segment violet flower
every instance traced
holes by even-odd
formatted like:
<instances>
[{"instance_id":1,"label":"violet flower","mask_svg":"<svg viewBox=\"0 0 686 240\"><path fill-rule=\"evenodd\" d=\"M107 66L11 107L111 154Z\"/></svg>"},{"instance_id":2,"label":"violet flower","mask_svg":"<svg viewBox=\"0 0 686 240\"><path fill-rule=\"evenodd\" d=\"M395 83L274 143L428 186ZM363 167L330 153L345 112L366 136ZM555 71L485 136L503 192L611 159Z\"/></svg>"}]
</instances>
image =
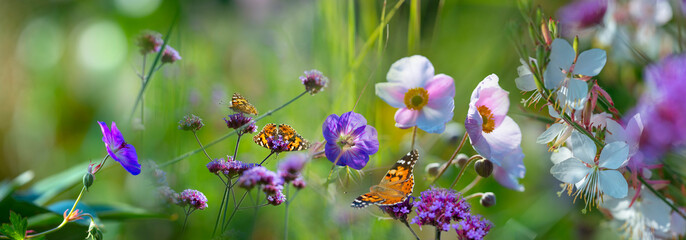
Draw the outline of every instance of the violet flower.
<instances>
[{"instance_id":1,"label":"violet flower","mask_svg":"<svg viewBox=\"0 0 686 240\"><path fill-rule=\"evenodd\" d=\"M184 206L189 205L191 208L196 209L203 210L207 208L208 206L207 201L208 201L204 194L202 192L195 190L191 189L187 189L185 190L179 194L179 203L177 203L181 206Z\"/></svg>"},{"instance_id":2,"label":"violet flower","mask_svg":"<svg viewBox=\"0 0 686 240\"><path fill-rule=\"evenodd\" d=\"M557 13L559 18L562 30L565 35L574 35L569 33L571 33L579 31L602 23L607 11L608 5L608 0L576 0L560 8Z\"/></svg>"},{"instance_id":3,"label":"violet flower","mask_svg":"<svg viewBox=\"0 0 686 240\"><path fill-rule=\"evenodd\" d=\"M313 95L319 92L324 88L327 86L328 78L323 75L320 71L316 70L312 70L308 71L305 71L304 74L306 75L299 77L299 78L306 89L311 95Z\"/></svg>"},{"instance_id":4,"label":"violet flower","mask_svg":"<svg viewBox=\"0 0 686 240\"><path fill-rule=\"evenodd\" d=\"M278 169L279 176L287 183L292 181L299 177L303 168L305 164L308 160L307 155L302 153L296 153L291 155L290 155L279 164Z\"/></svg>"},{"instance_id":5,"label":"violet flower","mask_svg":"<svg viewBox=\"0 0 686 240\"><path fill-rule=\"evenodd\" d=\"M112 122L111 129L109 129L106 123L98 121L99 126L100 125L103 136L102 140L105 144L108 153L114 160L118 162L129 172L133 175L138 175L141 171L141 166L138 162L138 158L134 146L126 143L121 133L116 126L116 123Z\"/></svg>"},{"instance_id":6,"label":"violet flower","mask_svg":"<svg viewBox=\"0 0 686 240\"><path fill-rule=\"evenodd\" d=\"M453 225L458 235L458 239L482 240L485 237L492 227L492 223L486 219L481 219L481 216L477 215L471 215L466 218L454 225Z\"/></svg>"},{"instance_id":7,"label":"violet flower","mask_svg":"<svg viewBox=\"0 0 686 240\"><path fill-rule=\"evenodd\" d=\"M380 209L385 212L394 219L399 220L404 222L407 221L407 216L412 212L412 208L414 204L414 197L410 196L404 202L389 206L379 206Z\"/></svg>"},{"instance_id":8,"label":"violet flower","mask_svg":"<svg viewBox=\"0 0 686 240\"><path fill-rule=\"evenodd\" d=\"M162 35L159 33L151 31L147 31L145 32L139 36L138 41L137 43L140 49L141 54L145 55L151 53L159 52L163 43Z\"/></svg>"},{"instance_id":9,"label":"violet flower","mask_svg":"<svg viewBox=\"0 0 686 240\"><path fill-rule=\"evenodd\" d=\"M224 120L228 128L234 129L238 129L244 125L249 123L249 125L248 125L240 131L237 133L240 135L247 133L253 133L257 131L257 126L256 126L254 121L253 121L252 117L247 116L242 113L235 113L237 114L228 115Z\"/></svg>"},{"instance_id":10,"label":"violet flower","mask_svg":"<svg viewBox=\"0 0 686 240\"><path fill-rule=\"evenodd\" d=\"M282 181L277 174L269 170L262 166L257 166L245 171L244 171L242 175L238 178L237 182L239 186L244 188L249 189L257 185L280 185Z\"/></svg>"},{"instance_id":11,"label":"violet flower","mask_svg":"<svg viewBox=\"0 0 686 240\"><path fill-rule=\"evenodd\" d=\"M339 116L335 114L329 115L322 127L323 134L326 141L325 150L325 154L328 160L340 166L347 166L359 170L365 166L369 160L369 155L375 154L378 150L379 144L377 137L377 132L375 128L367 124L366 119L360 114L353 112L347 112Z\"/></svg>"},{"instance_id":12,"label":"violet flower","mask_svg":"<svg viewBox=\"0 0 686 240\"><path fill-rule=\"evenodd\" d=\"M177 51L171 47L172 46L167 45L162 55L161 60L162 63L173 63L176 61L181 60L181 57Z\"/></svg>"},{"instance_id":13,"label":"violet flower","mask_svg":"<svg viewBox=\"0 0 686 240\"><path fill-rule=\"evenodd\" d=\"M454 81L451 77L444 74L434 75L434 69L432 64L426 57L418 55L403 58L393 63L387 75L388 82L376 83L376 95L395 108L399 108L395 114L396 127L404 129L416 126L425 131L431 133L442 133L445 129L446 123L452 119L453 115L455 90Z\"/></svg>"},{"instance_id":14,"label":"violet flower","mask_svg":"<svg viewBox=\"0 0 686 240\"><path fill-rule=\"evenodd\" d=\"M471 96L469 107L468 115L465 121L465 127L470 139L471 144L478 153L495 164L493 174L495 179L503 186L519 191L523 191L524 187L518 183L519 179L523 178L526 170L523 161L524 155L521 148L521 130L517 124L513 119L506 115L509 107L508 92L499 87L497 75L492 74L488 76L476 87Z\"/></svg>"},{"instance_id":15,"label":"violet flower","mask_svg":"<svg viewBox=\"0 0 686 240\"><path fill-rule=\"evenodd\" d=\"M416 209L417 216L416 216L411 220L410 224L427 225L432 225L441 230L442 231L448 231L452 228L451 221L460 221L469 217L471 206L462 198L461 194L451 189L445 189L432 187L432 188L421 193L419 200L414 201L413 205Z\"/></svg>"}]
</instances>

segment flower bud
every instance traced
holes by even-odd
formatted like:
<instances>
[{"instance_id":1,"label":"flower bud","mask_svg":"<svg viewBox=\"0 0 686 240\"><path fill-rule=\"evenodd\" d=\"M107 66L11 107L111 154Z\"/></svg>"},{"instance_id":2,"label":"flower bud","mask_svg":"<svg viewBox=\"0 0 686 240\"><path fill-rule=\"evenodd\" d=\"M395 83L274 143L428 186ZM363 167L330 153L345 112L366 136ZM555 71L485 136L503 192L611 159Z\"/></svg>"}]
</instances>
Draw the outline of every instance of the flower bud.
<instances>
[{"instance_id":1,"label":"flower bud","mask_svg":"<svg viewBox=\"0 0 686 240\"><path fill-rule=\"evenodd\" d=\"M456 158L455 165L456 167L460 168L464 167L467 162L469 158L466 154L461 153L459 154L458 154Z\"/></svg>"},{"instance_id":2,"label":"flower bud","mask_svg":"<svg viewBox=\"0 0 686 240\"><path fill-rule=\"evenodd\" d=\"M193 132L197 131L203 127L204 125L201 118L192 114L190 114L186 116L185 115L184 119L180 120L178 124L178 128L182 130L189 131L193 131Z\"/></svg>"},{"instance_id":3,"label":"flower bud","mask_svg":"<svg viewBox=\"0 0 686 240\"><path fill-rule=\"evenodd\" d=\"M103 239L103 235L101 231L93 221L92 220L89 226L88 233L87 237L86 235L86 240L99 240Z\"/></svg>"},{"instance_id":4,"label":"flower bud","mask_svg":"<svg viewBox=\"0 0 686 240\"><path fill-rule=\"evenodd\" d=\"M479 175L480 176L486 178L490 176L492 172L494 167L492 162L490 160L483 158L485 159L478 160L474 165L475 170Z\"/></svg>"},{"instance_id":5,"label":"flower bud","mask_svg":"<svg viewBox=\"0 0 686 240\"><path fill-rule=\"evenodd\" d=\"M316 70L312 70L310 71L305 71L304 74L306 75L299 77L299 78L304 86L306 87L306 91L307 91L312 95L316 94L322 90L327 86L328 82L328 78L323 75L320 71Z\"/></svg>"},{"instance_id":6,"label":"flower bud","mask_svg":"<svg viewBox=\"0 0 686 240\"><path fill-rule=\"evenodd\" d=\"M493 192L487 192L483 194L481 199L480 200L480 204L485 207L490 207L495 205L496 203L496 198Z\"/></svg>"},{"instance_id":7,"label":"flower bud","mask_svg":"<svg viewBox=\"0 0 686 240\"><path fill-rule=\"evenodd\" d=\"M93 184L94 178L93 174L89 172L88 172L84 174L83 179L83 184L87 191L92 184Z\"/></svg>"},{"instance_id":8,"label":"flower bud","mask_svg":"<svg viewBox=\"0 0 686 240\"><path fill-rule=\"evenodd\" d=\"M441 167L441 164L439 163L429 163L425 168L426 173L430 176L432 177L436 177L440 171Z\"/></svg>"}]
</instances>

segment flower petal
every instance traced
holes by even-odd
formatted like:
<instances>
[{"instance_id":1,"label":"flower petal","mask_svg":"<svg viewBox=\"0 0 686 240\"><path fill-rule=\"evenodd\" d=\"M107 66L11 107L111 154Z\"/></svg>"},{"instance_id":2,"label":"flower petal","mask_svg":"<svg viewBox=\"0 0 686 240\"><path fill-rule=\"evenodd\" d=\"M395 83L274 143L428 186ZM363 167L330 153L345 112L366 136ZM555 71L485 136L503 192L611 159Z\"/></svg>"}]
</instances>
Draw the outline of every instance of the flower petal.
<instances>
[{"instance_id":1,"label":"flower petal","mask_svg":"<svg viewBox=\"0 0 686 240\"><path fill-rule=\"evenodd\" d=\"M125 142L123 137L121 133L118 129L115 122L112 122L111 125L111 131L110 135L111 139L112 142L110 143L114 144L114 147L117 148L119 147Z\"/></svg>"},{"instance_id":2,"label":"flower petal","mask_svg":"<svg viewBox=\"0 0 686 240\"><path fill-rule=\"evenodd\" d=\"M499 80L498 76L494 74L490 74L481 81L473 91L471 96L470 99L470 104L474 104L474 103L477 99L481 97L481 93L480 92L484 89L493 87L498 88L500 88L499 84Z\"/></svg>"},{"instance_id":3,"label":"flower petal","mask_svg":"<svg viewBox=\"0 0 686 240\"><path fill-rule=\"evenodd\" d=\"M626 130L627 143L629 146L629 155L632 156L638 151L640 138L642 134L644 127L641 117L640 113L637 113L630 119L627 125Z\"/></svg>"},{"instance_id":4,"label":"flower petal","mask_svg":"<svg viewBox=\"0 0 686 240\"><path fill-rule=\"evenodd\" d=\"M481 89L481 95L474 104L478 107L484 106L488 108L493 116L493 120L496 128L498 127L506 115L508 111L510 103L508 96L508 92L500 88L490 87L492 88Z\"/></svg>"},{"instance_id":5,"label":"flower petal","mask_svg":"<svg viewBox=\"0 0 686 240\"><path fill-rule=\"evenodd\" d=\"M427 132L432 133L442 133L445 129L446 123L453 119L454 99L451 97L446 97L442 103L438 103L434 102L434 104L430 104L423 107L418 116L416 123L419 128ZM432 107L437 105L437 109Z\"/></svg>"},{"instance_id":6,"label":"flower petal","mask_svg":"<svg viewBox=\"0 0 686 240\"><path fill-rule=\"evenodd\" d=\"M353 112L346 112L340 116L338 123L338 129L339 133L348 134L352 133L354 130L361 126L365 126L367 122L363 115Z\"/></svg>"},{"instance_id":7,"label":"flower petal","mask_svg":"<svg viewBox=\"0 0 686 240\"><path fill-rule=\"evenodd\" d=\"M134 146L129 144L125 144L122 148L113 155L111 155L112 158L120 163L124 169L131 173L132 175L136 175L140 174L141 170L141 165L139 164L137 154ZM113 126L114 129L114 123Z\"/></svg>"},{"instance_id":8,"label":"flower petal","mask_svg":"<svg viewBox=\"0 0 686 240\"><path fill-rule=\"evenodd\" d=\"M412 127L416 125L417 119L419 115L419 111L413 110L406 108L402 108L397 110L394 117L396 122L395 126L404 129Z\"/></svg>"},{"instance_id":9,"label":"flower petal","mask_svg":"<svg viewBox=\"0 0 686 240\"><path fill-rule=\"evenodd\" d=\"M354 148L359 148L369 155L374 154L379 150L379 144L377 135L377 131L373 126L365 125L367 126L359 127L364 129L361 135L356 138Z\"/></svg>"},{"instance_id":10,"label":"flower petal","mask_svg":"<svg viewBox=\"0 0 686 240\"><path fill-rule=\"evenodd\" d=\"M565 78L566 78L566 75L560 69L556 67L551 63L549 63L544 73L544 87L547 89L557 89Z\"/></svg>"},{"instance_id":11,"label":"flower petal","mask_svg":"<svg viewBox=\"0 0 686 240\"><path fill-rule=\"evenodd\" d=\"M548 67L549 68L552 66L555 70L562 69L566 70L570 69L572 65L575 58L576 54L574 50L570 44L565 40L560 38L556 38L552 43L551 46L550 61Z\"/></svg>"},{"instance_id":12,"label":"flower petal","mask_svg":"<svg viewBox=\"0 0 686 240\"><path fill-rule=\"evenodd\" d=\"M97 123L98 123L101 129L101 131L103 135L102 141L104 142L106 146L110 146L112 144L111 135L111 131L105 122L98 121Z\"/></svg>"},{"instance_id":13,"label":"flower petal","mask_svg":"<svg viewBox=\"0 0 686 240\"><path fill-rule=\"evenodd\" d=\"M572 151L575 157L589 164L594 165L594 161L596 153L596 147L594 142L587 136L582 134L577 131L573 131L571 136L572 146L573 146Z\"/></svg>"},{"instance_id":14,"label":"flower petal","mask_svg":"<svg viewBox=\"0 0 686 240\"><path fill-rule=\"evenodd\" d=\"M330 114L327 118L322 126L322 132L326 141L334 143L338 140L339 134L338 126L339 116L335 114Z\"/></svg>"},{"instance_id":15,"label":"flower petal","mask_svg":"<svg viewBox=\"0 0 686 240\"><path fill-rule=\"evenodd\" d=\"M493 174L495 179L502 185L508 188L518 191L524 191L524 186L519 183L519 179L523 178L526 170L523 161L524 155L521 148L517 148L502 156L502 166L494 166Z\"/></svg>"},{"instance_id":16,"label":"flower petal","mask_svg":"<svg viewBox=\"0 0 686 240\"><path fill-rule=\"evenodd\" d=\"M492 158L489 144L486 140L483 135L484 134L482 125L483 121L475 106L470 104L467 117L465 121L465 128L470 139L470 143L477 152L482 156L488 159Z\"/></svg>"},{"instance_id":17,"label":"flower petal","mask_svg":"<svg viewBox=\"0 0 686 240\"><path fill-rule=\"evenodd\" d=\"M557 92L565 97L557 99L559 100L563 100L564 104L574 109L579 110L583 109L584 106L587 99L588 93L588 84L584 81L575 78L571 78L566 85L561 87Z\"/></svg>"},{"instance_id":18,"label":"flower petal","mask_svg":"<svg viewBox=\"0 0 686 240\"><path fill-rule=\"evenodd\" d=\"M521 140L521 130L515 121L507 115L501 125L489 133L483 133L483 137L489 145L490 151L490 160L497 165L502 166L504 160L506 160L508 155L515 149L520 148Z\"/></svg>"},{"instance_id":19,"label":"flower petal","mask_svg":"<svg viewBox=\"0 0 686 240\"><path fill-rule=\"evenodd\" d=\"M426 57L419 55L415 55L413 56L403 58L393 63L387 75L387 81L393 83L399 83L408 88L425 87L426 83L434 78L434 69L430 61Z\"/></svg>"},{"instance_id":20,"label":"flower petal","mask_svg":"<svg viewBox=\"0 0 686 240\"><path fill-rule=\"evenodd\" d=\"M594 76L598 75L605 65L607 60L606 53L604 50L598 49L591 49L581 53L578 57L573 71L574 74L579 74L587 76Z\"/></svg>"},{"instance_id":21,"label":"flower petal","mask_svg":"<svg viewBox=\"0 0 686 240\"><path fill-rule=\"evenodd\" d=\"M407 92L409 88L401 83L385 82L375 84L376 91L376 95L378 96L387 103L391 106L395 108L401 108L405 107L404 96Z\"/></svg>"},{"instance_id":22,"label":"flower petal","mask_svg":"<svg viewBox=\"0 0 686 240\"><path fill-rule=\"evenodd\" d=\"M332 162L332 163L336 162L336 158L337 158L341 150L338 145L334 142L327 142L325 146L325 154L328 160ZM345 163L341 161L343 159L339 159L336 165L343 166L345 166Z\"/></svg>"},{"instance_id":23,"label":"flower petal","mask_svg":"<svg viewBox=\"0 0 686 240\"><path fill-rule=\"evenodd\" d=\"M585 178L591 170L591 168L587 167L582 161L576 158L570 158L554 165L550 170L550 173L556 178L561 181L565 183L574 184L579 182Z\"/></svg>"},{"instance_id":24,"label":"flower petal","mask_svg":"<svg viewBox=\"0 0 686 240\"><path fill-rule=\"evenodd\" d=\"M599 159L599 167L602 167L612 169L617 169L628 161L628 156L629 150L628 146L625 142L620 141L614 142L605 145L600 154Z\"/></svg>"},{"instance_id":25,"label":"flower petal","mask_svg":"<svg viewBox=\"0 0 686 240\"><path fill-rule=\"evenodd\" d=\"M566 147L561 147L551 154L551 161L553 164L557 164L561 162L570 158L573 158L573 155L570 149Z\"/></svg>"},{"instance_id":26,"label":"flower petal","mask_svg":"<svg viewBox=\"0 0 686 240\"><path fill-rule=\"evenodd\" d=\"M606 128L605 141L608 143L617 142L615 141L620 141L624 142L627 141L625 130L616 120L611 119L607 119L606 122Z\"/></svg>"},{"instance_id":27,"label":"flower petal","mask_svg":"<svg viewBox=\"0 0 686 240\"><path fill-rule=\"evenodd\" d=\"M546 144L552 141L561 134L566 128L567 127L563 124L559 123L554 123L536 139L536 143L542 144Z\"/></svg>"},{"instance_id":28,"label":"flower petal","mask_svg":"<svg viewBox=\"0 0 686 240\"><path fill-rule=\"evenodd\" d=\"M599 172L599 176L598 178L600 190L605 194L615 198L622 198L627 196L628 189L628 185L626 180L620 172L616 170L605 170Z\"/></svg>"},{"instance_id":29,"label":"flower petal","mask_svg":"<svg viewBox=\"0 0 686 240\"><path fill-rule=\"evenodd\" d=\"M522 65L517 68L519 77L515 79L515 81L517 88L523 91L529 91L536 90L537 87L535 81L534 77L530 70L528 66L524 65Z\"/></svg>"},{"instance_id":30,"label":"flower petal","mask_svg":"<svg viewBox=\"0 0 686 240\"><path fill-rule=\"evenodd\" d=\"M441 99L447 97L454 98L455 94L455 89L454 82L453 78L447 75L443 74L439 74L434 76L432 80L427 83L425 87L429 95L429 103L433 99Z\"/></svg>"},{"instance_id":31,"label":"flower petal","mask_svg":"<svg viewBox=\"0 0 686 240\"><path fill-rule=\"evenodd\" d=\"M341 162L344 162L346 166L348 166L354 169L359 170L366 166L369 160L369 156L366 152L361 149L357 148L352 148L346 151L345 151L341 157Z\"/></svg>"}]
</instances>

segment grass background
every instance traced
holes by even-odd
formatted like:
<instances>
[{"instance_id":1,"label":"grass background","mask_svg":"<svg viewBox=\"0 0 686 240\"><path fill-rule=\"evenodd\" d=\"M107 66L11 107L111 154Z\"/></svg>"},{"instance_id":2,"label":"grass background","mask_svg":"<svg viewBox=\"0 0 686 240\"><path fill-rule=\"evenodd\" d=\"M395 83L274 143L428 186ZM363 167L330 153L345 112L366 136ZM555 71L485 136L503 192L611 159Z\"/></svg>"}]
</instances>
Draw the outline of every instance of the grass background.
<instances>
[{"instance_id":1,"label":"grass background","mask_svg":"<svg viewBox=\"0 0 686 240\"><path fill-rule=\"evenodd\" d=\"M0 1L0 80L0 179L8 179L28 170L34 171L38 180L77 165L99 160L105 153L97 121L117 122L127 141L136 147L140 160L162 163L198 147L191 133L177 130L177 121L190 112L203 118L205 126L199 133L200 140L207 143L229 132L221 119L231 112L226 106L233 92L244 94L262 113L275 108L304 90L298 79L304 70L319 69L330 79L328 88L313 97L308 95L258 123L259 128L269 122L289 124L310 141L322 141L321 126L327 115L349 112L359 96L360 102L356 109L379 131L380 151L372 157L359 180L345 178L327 187L322 185L332 164L325 159L316 159L307 166L305 175L308 185L292 204L288 232L290 239L412 239L410 232L399 222L379 219L383 213L374 207L358 210L348 207L351 201L377 182L395 160L409 151L411 131L394 128L394 109L375 96L373 83L385 81L385 74L393 62L402 57L419 54L429 57L437 72L454 77L456 89L454 121L461 125L466 115L471 90L486 76L495 72L500 78L501 86L510 92L511 114L521 127L527 172L523 181L526 192L516 192L503 188L490 177L469 192L495 192L497 205L485 209L472 199L473 212L481 214L494 223L489 239L607 239L616 237L604 224L598 210L583 215L569 197L557 197L558 183L548 172L551 165L546 147L533 142L544 129L543 124L521 116L520 95L514 84L519 59L509 38L510 28L523 33L522 20L514 1L480 0L448 1L427 1L407 0L400 5L379 36L374 36L384 10L383 1L280 1L272 0L212 1L114 0L110 1ZM209 198L209 209L192 214L186 231L182 233L183 214L180 208L160 205L148 172L133 177L117 166L102 171L83 200L86 204L121 203L170 214L168 218L105 222L106 238L111 239L139 239L210 238L223 186L205 167L207 160L202 154L197 154L164 169L170 184L177 192L190 187L202 191ZM183 56L181 61L164 67L152 78L145 95L144 128L127 120L140 87L138 76L142 61L134 39L144 30L166 32L178 11L179 16L169 42ZM241 210L231 225L230 238L277 239L284 237L284 206L269 206L257 210ZM424 166L430 163L446 161L456 146L455 136L427 134L420 131L417 141L421 156L415 171L415 196L430 186ZM238 159L248 162L260 161L268 152L244 138L239 147ZM209 154L216 158L231 154L236 140L232 137L208 149ZM548 16L565 2L537 1ZM437 185L448 187L459 169L451 167ZM75 186L48 203L74 198L81 187ZM423 239L433 238L433 228L412 226ZM459 190L476 176L470 169L458 185ZM626 101L616 100L621 110L634 100L625 94ZM388 15L397 3L393 0L384 5ZM266 165L272 170L283 154ZM452 232L443 235L447 239L455 236Z\"/></svg>"}]
</instances>

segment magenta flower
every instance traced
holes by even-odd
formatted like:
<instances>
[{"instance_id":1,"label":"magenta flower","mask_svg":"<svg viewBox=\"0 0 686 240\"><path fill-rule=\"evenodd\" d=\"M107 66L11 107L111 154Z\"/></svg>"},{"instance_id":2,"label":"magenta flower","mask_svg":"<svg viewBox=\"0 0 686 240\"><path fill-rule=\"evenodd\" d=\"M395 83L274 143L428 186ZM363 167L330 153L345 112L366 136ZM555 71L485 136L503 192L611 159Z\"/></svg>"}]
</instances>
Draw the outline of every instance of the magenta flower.
<instances>
[{"instance_id":1,"label":"magenta flower","mask_svg":"<svg viewBox=\"0 0 686 240\"><path fill-rule=\"evenodd\" d=\"M177 51L171 47L167 45L162 55L161 60L162 63L173 63L176 61L181 60L181 57Z\"/></svg>"},{"instance_id":2,"label":"magenta flower","mask_svg":"<svg viewBox=\"0 0 686 240\"><path fill-rule=\"evenodd\" d=\"M179 203L177 203L181 206L184 206L189 205L191 208L196 209L203 210L208 207L207 201L208 201L204 194L202 192L195 190L191 189L187 189L180 193L179 198Z\"/></svg>"},{"instance_id":3,"label":"magenta flower","mask_svg":"<svg viewBox=\"0 0 686 240\"><path fill-rule=\"evenodd\" d=\"M434 75L434 69L430 61L424 56L417 55L403 58L395 62L391 67L387 75L388 82L380 83L376 83L376 95L393 107L400 109L395 112L396 127L404 129L416 126L425 131L431 133L442 133L445 129L445 124L453 118L455 88L453 79L449 76L442 74Z\"/></svg>"},{"instance_id":4,"label":"magenta flower","mask_svg":"<svg viewBox=\"0 0 686 240\"><path fill-rule=\"evenodd\" d=\"M577 0L566 5L559 9L557 13L561 23L563 32L566 35L571 35L568 33L576 32L602 23L608 7L608 0Z\"/></svg>"},{"instance_id":5,"label":"magenta flower","mask_svg":"<svg viewBox=\"0 0 686 240\"><path fill-rule=\"evenodd\" d=\"M525 173L525 168L522 160L524 157L521 147L521 130L517 124L513 119L506 115L509 107L508 92L499 87L497 75L491 74L481 81L472 93L469 108L468 115L465 121L465 127L470 139L471 144L480 155L496 164L493 173L494 178L503 186L522 192L525 188L518 183L518 179L523 178Z\"/></svg>"},{"instance_id":6,"label":"magenta flower","mask_svg":"<svg viewBox=\"0 0 686 240\"><path fill-rule=\"evenodd\" d=\"M377 132L375 128L367 124L366 119L360 114L352 112L347 112L339 116L335 114L329 115L322 127L322 131L326 141L325 150L325 154L328 160L340 166L347 166L359 170L363 168L369 160L369 155L375 154L378 150L379 144L377 137Z\"/></svg>"},{"instance_id":7,"label":"magenta flower","mask_svg":"<svg viewBox=\"0 0 686 240\"><path fill-rule=\"evenodd\" d=\"M236 134L241 135L247 133L255 133L257 130L257 126L256 126L254 121L253 121L252 117L247 116L242 113L235 113L237 114L228 115L224 120L228 128L234 129L238 129L244 125L250 123L247 126Z\"/></svg>"},{"instance_id":8,"label":"magenta flower","mask_svg":"<svg viewBox=\"0 0 686 240\"><path fill-rule=\"evenodd\" d=\"M106 123L98 121L99 126L100 125L103 135L103 139L102 139L105 144L109 156L118 162L129 172L133 175L138 175L141 171L141 166L138 162L138 158L134 146L126 143L121 133L116 126L116 125L113 121L112 124L111 131L108 127Z\"/></svg>"},{"instance_id":9,"label":"magenta flower","mask_svg":"<svg viewBox=\"0 0 686 240\"><path fill-rule=\"evenodd\" d=\"M404 222L408 220L407 219L408 215L412 212L412 210L414 203L414 197L410 196L404 202L389 206L379 206L380 209L385 212L394 219L399 220Z\"/></svg>"},{"instance_id":10,"label":"magenta flower","mask_svg":"<svg viewBox=\"0 0 686 240\"><path fill-rule=\"evenodd\" d=\"M306 154L296 153L289 156L280 163L278 167L278 175L287 183L291 182L301 176L301 172L304 166L308 159Z\"/></svg>"},{"instance_id":11,"label":"magenta flower","mask_svg":"<svg viewBox=\"0 0 686 240\"><path fill-rule=\"evenodd\" d=\"M471 215L462 221L457 224L454 227L458 235L458 239L480 240L484 238L490 230L492 226L491 222L486 219L481 219L481 216L477 215Z\"/></svg>"},{"instance_id":12,"label":"magenta flower","mask_svg":"<svg viewBox=\"0 0 686 240\"><path fill-rule=\"evenodd\" d=\"M306 87L306 91L307 91L312 95L316 94L322 90L326 87L328 82L328 78L323 75L320 71L316 70L312 69L314 70L306 71L303 73L306 75L299 77L299 78L304 86Z\"/></svg>"},{"instance_id":13,"label":"magenta flower","mask_svg":"<svg viewBox=\"0 0 686 240\"><path fill-rule=\"evenodd\" d=\"M445 189L432 187L432 188L421 193L419 200L415 200L413 204L416 209L417 216L412 219L410 223L421 225L432 225L441 230L442 231L449 231L453 226L450 221L460 221L469 217L470 216L471 206L464 199L461 194L451 189Z\"/></svg>"}]
</instances>

